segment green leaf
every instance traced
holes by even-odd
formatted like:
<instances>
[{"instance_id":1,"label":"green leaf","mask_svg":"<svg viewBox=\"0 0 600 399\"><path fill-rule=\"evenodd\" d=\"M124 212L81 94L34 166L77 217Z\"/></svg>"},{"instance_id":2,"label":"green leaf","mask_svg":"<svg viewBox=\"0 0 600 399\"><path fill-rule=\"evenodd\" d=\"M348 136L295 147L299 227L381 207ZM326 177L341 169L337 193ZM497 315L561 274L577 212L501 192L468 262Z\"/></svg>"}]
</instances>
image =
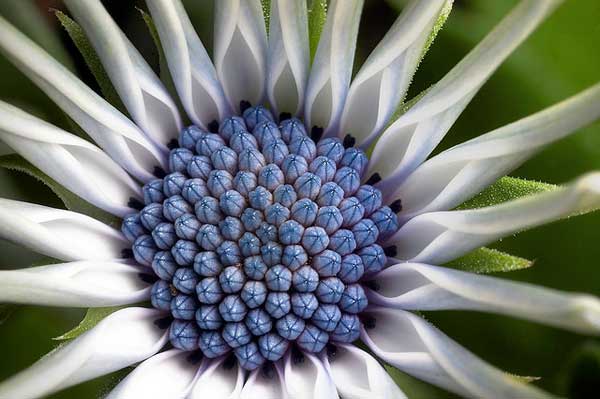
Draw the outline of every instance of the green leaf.
<instances>
[{"instance_id":1,"label":"green leaf","mask_svg":"<svg viewBox=\"0 0 600 399\"><path fill-rule=\"evenodd\" d=\"M174 85L171 78L166 58L158 32L151 16L142 9L138 7L138 11L139 11L143 19L152 38L158 53L159 59L159 74L161 79L165 84L169 84L169 89L173 95L172 88L174 91Z\"/></svg>"},{"instance_id":2,"label":"green leaf","mask_svg":"<svg viewBox=\"0 0 600 399\"><path fill-rule=\"evenodd\" d=\"M525 196L556 189L556 185L511 177L506 176L500 179L495 183L473 198L460 205L457 209L474 209L498 204ZM478 273L489 273L513 271L531 267L534 262L530 260L511 255L494 249L484 248L479 248L462 257L447 264L447 266L462 270Z\"/></svg>"},{"instance_id":3,"label":"green leaf","mask_svg":"<svg viewBox=\"0 0 600 399\"><path fill-rule=\"evenodd\" d=\"M17 305L11 304L0 304L0 325L1 327L17 308Z\"/></svg>"},{"instance_id":4,"label":"green leaf","mask_svg":"<svg viewBox=\"0 0 600 399\"><path fill-rule=\"evenodd\" d=\"M102 320L111 314L127 306L117 306L114 307L89 308L83 320L76 327L60 336L53 338L55 340L61 341L68 340L76 338L87 331L91 329L95 326Z\"/></svg>"},{"instance_id":5,"label":"green leaf","mask_svg":"<svg viewBox=\"0 0 600 399\"><path fill-rule=\"evenodd\" d=\"M322 30L326 20L327 14L327 0L311 0L309 9L308 10L308 18L309 38L311 61L313 60L317 49Z\"/></svg>"},{"instance_id":6,"label":"green leaf","mask_svg":"<svg viewBox=\"0 0 600 399\"><path fill-rule=\"evenodd\" d=\"M53 264L57 264L62 263L65 261L47 256L44 256L31 263L29 267L35 267L48 265Z\"/></svg>"},{"instance_id":7,"label":"green leaf","mask_svg":"<svg viewBox=\"0 0 600 399\"><path fill-rule=\"evenodd\" d=\"M19 155L14 154L0 156L0 167L25 173L35 178L43 183L51 189L61 200L67 209L90 216L111 226L118 228L120 225L120 219L98 208L84 200L65 188Z\"/></svg>"},{"instance_id":8,"label":"green leaf","mask_svg":"<svg viewBox=\"0 0 600 399\"><path fill-rule=\"evenodd\" d=\"M529 260L502 252L498 250L484 247L475 250L461 257L446 264L445 266L465 271L477 273L487 273L506 272L524 269L532 266L534 261Z\"/></svg>"},{"instance_id":9,"label":"green leaf","mask_svg":"<svg viewBox=\"0 0 600 399\"><path fill-rule=\"evenodd\" d=\"M438 17L432 28L432 30L424 46L421 56L421 61L426 54L440 31L445 24L451 12L454 0L447 0L442 8Z\"/></svg>"},{"instance_id":10,"label":"green leaf","mask_svg":"<svg viewBox=\"0 0 600 399\"><path fill-rule=\"evenodd\" d=\"M161 64L161 72L162 70L162 63L165 58L164 53L158 32L151 16L141 8L136 8L141 15L146 25L149 32L158 51Z\"/></svg>"},{"instance_id":11,"label":"green leaf","mask_svg":"<svg viewBox=\"0 0 600 399\"><path fill-rule=\"evenodd\" d=\"M158 36L158 30L156 30L156 26L151 16L147 12L137 6L136 8L141 15L143 20L146 25L146 28L148 28L148 32L150 32L150 36L152 36L152 40L159 51L159 56L164 56L162 45L160 41L160 36Z\"/></svg>"},{"instance_id":12,"label":"green leaf","mask_svg":"<svg viewBox=\"0 0 600 399\"><path fill-rule=\"evenodd\" d=\"M509 373L505 373L507 374L513 378L517 379L519 382L526 383L526 384L541 380L541 377L537 376L525 376Z\"/></svg>"},{"instance_id":13,"label":"green leaf","mask_svg":"<svg viewBox=\"0 0 600 399\"><path fill-rule=\"evenodd\" d=\"M495 205L529 195L553 190L559 187L552 184L505 176L501 178L492 185L473 198L460 205L457 209L472 209Z\"/></svg>"},{"instance_id":14,"label":"green leaf","mask_svg":"<svg viewBox=\"0 0 600 399\"><path fill-rule=\"evenodd\" d=\"M132 372L135 368L134 366L129 366L122 369L107 375L96 380L96 381L100 380L102 383L99 388L98 392L98 398L103 398L108 397L109 393L113 391L113 390L128 374Z\"/></svg>"},{"instance_id":15,"label":"green leaf","mask_svg":"<svg viewBox=\"0 0 600 399\"><path fill-rule=\"evenodd\" d=\"M267 35L269 34L270 22L270 14L271 0L261 0L261 4L264 18Z\"/></svg>"},{"instance_id":16,"label":"green leaf","mask_svg":"<svg viewBox=\"0 0 600 399\"><path fill-rule=\"evenodd\" d=\"M99 85L104 98L111 104L125 114L128 114L120 98L110 80L95 50L87 38L82 28L73 20L61 11L56 10L55 14L58 19L83 57L86 64L92 73Z\"/></svg>"}]
</instances>

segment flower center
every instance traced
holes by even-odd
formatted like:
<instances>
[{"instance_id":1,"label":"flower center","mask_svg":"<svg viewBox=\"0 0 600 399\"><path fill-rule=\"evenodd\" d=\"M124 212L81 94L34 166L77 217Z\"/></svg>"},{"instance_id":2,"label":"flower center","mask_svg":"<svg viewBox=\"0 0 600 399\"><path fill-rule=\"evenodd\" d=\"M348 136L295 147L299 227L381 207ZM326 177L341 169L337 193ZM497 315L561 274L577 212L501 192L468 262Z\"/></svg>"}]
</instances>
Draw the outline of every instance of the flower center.
<instances>
[{"instance_id":1,"label":"flower center","mask_svg":"<svg viewBox=\"0 0 600 399\"><path fill-rule=\"evenodd\" d=\"M177 146L170 151L169 174L145 185L143 189L145 206L141 211L124 219L122 230L131 242L135 260L144 265L151 266L159 280L152 286L151 301L154 307L171 313L170 341L174 347L184 350L198 350L211 359L233 351L243 369L253 370L268 361L278 361L293 343L306 352L321 352L329 342L351 343L359 338L361 321L359 316L368 303L362 284L363 279L381 270L386 265L386 251L377 243L398 230L398 221L392 208L382 205L382 192L368 184L360 185L368 160L363 150L352 147L352 139L325 138L320 140L311 138L300 120L293 118L276 123L268 110L260 106L247 108L241 117L228 117L210 133L191 125L181 132Z\"/></svg>"}]
</instances>

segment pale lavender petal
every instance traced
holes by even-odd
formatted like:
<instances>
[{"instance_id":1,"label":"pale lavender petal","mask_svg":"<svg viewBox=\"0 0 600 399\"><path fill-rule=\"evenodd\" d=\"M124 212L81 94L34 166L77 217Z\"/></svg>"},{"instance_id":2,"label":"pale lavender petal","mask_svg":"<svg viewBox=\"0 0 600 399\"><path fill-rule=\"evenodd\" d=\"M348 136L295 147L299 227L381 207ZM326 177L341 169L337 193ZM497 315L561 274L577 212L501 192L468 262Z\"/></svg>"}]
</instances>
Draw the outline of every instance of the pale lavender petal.
<instances>
[{"instance_id":1,"label":"pale lavender petal","mask_svg":"<svg viewBox=\"0 0 600 399\"><path fill-rule=\"evenodd\" d=\"M503 279L418 263L402 263L388 267L373 278L377 290L366 288L370 303L408 310L431 310L462 309L505 314L584 333L600 334L600 301L595 297L586 294L568 293L524 283L513 282Z\"/></svg>"},{"instance_id":2,"label":"pale lavender petal","mask_svg":"<svg viewBox=\"0 0 600 399\"><path fill-rule=\"evenodd\" d=\"M113 313L105 318L92 329L84 333L77 338L57 348L23 371L0 383L0 397L26 399L39 398L80 383L118 370L144 360L159 351L167 341L168 335L166 330L158 328L154 323L165 315L155 309L139 308L127 308Z\"/></svg>"},{"instance_id":3,"label":"pale lavender petal","mask_svg":"<svg viewBox=\"0 0 600 399\"><path fill-rule=\"evenodd\" d=\"M5 20L0 17L0 51L37 85L103 149L120 165L131 174L142 181L147 181L155 178L152 173L157 166L166 167L166 152L156 147L135 124L86 85L61 64Z\"/></svg>"},{"instance_id":4,"label":"pale lavender petal","mask_svg":"<svg viewBox=\"0 0 600 399\"><path fill-rule=\"evenodd\" d=\"M247 101L255 105L263 102L266 92L267 50L267 37L262 8L260 0L221 0L215 3L214 61L217 73L230 104L235 110L240 111L240 101Z\"/></svg>"},{"instance_id":5,"label":"pale lavender petal","mask_svg":"<svg viewBox=\"0 0 600 399\"><path fill-rule=\"evenodd\" d=\"M442 139L477 92L489 77L523 40L560 4L562 0L539 1L535 0L523 0L477 46L440 81L436 84L404 114L388 127L375 146L370 162L368 175L377 172L384 178L378 185L387 196L390 191L395 189L411 172L422 163Z\"/></svg>"},{"instance_id":6,"label":"pale lavender petal","mask_svg":"<svg viewBox=\"0 0 600 399\"><path fill-rule=\"evenodd\" d=\"M191 120L198 126L205 128L214 120L220 120L230 115L232 111L226 98L211 59L196 32L180 0L147 0L146 2L151 13L159 35L173 81L182 104Z\"/></svg>"},{"instance_id":7,"label":"pale lavender petal","mask_svg":"<svg viewBox=\"0 0 600 399\"><path fill-rule=\"evenodd\" d=\"M198 364L189 360L190 352L172 349L153 356L141 363L107 395L105 399L131 399L135 398L154 399L182 399L186 398L198 370Z\"/></svg>"},{"instance_id":8,"label":"pale lavender petal","mask_svg":"<svg viewBox=\"0 0 600 399\"><path fill-rule=\"evenodd\" d=\"M465 397L496 398L500 399L529 398L545 398L551 396L510 374L504 373L485 362L452 340L423 319L409 312L397 309L373 307L366 312L365 316L373 318L374 328L363 328L361 335L362 340L374 354L391 365L410 375Z\"/></svg>"},{"instance_id":9,"label":"pale lavender petal","mask_svg":"<svg viewBox=\"0 0 600 399\"><path fill-rule=\"evenodd\" d=\"M402 210L399 215L401 221L406 221L421 213L452 209L473 196L502 176L507 174L535 154L553 142L569 135L600 117L600 109L597 105L600 100L600 83L566 100L535 114L453 147L428 160L411 174L389 197L402 199Z\"/></svg>"},{"instance_id":10,"label":"pale lavender petal","mask_svg":"<svg viewBox=\"0 0 600 399\"><path fill-rule=\"evenodd\" d=\"M368 353L353 345L337 344L335 354L327 362L334 382L340 395L345 399L357 399L371 397L385 399L407 399L406 395L403 393L380 363Z\"/></svg>"},{"instance_id":11,"label":"pale lavender petal","mask_svg":"<svg viewBox=\"0 0 600 399\"><path fill-rule=\"evenodd\" d=\"M120 29L99 0L66 0L65 3L85 32L101 61L117 92L135 123L159 146L165 147L171 140L176 138L182 127L181 119L175 103L160 80L138 51Z\"/></svg>"},{"instance_id":12,"label":"pale lavender petal","mask_svg":"<svg viewBox=\"0 0 600 399\"><path fill-rule=\"evenodd\" d=\"M322 30L319 43L312 66L306 91L304 110L306 125L310 127L316 126L324 128L326 135L337 135L340 127L339 123L349 88L355 52L359 24L363 6L365 0L332 0L328 7L327 19Z\"/></svg>"},{"instance_id":13,"label":"pale lavender petal","mask_svg":"<svg viewBox=\"0 0 600 399\"><path fill-rule=\"evenodd\" d=\"M239 398L241 392L245 381L245 371L236 363L231 367L226 363L227 357L221 357L223 358L211 359L206 358L201 365L199 375L192 387L187 399L204 399L209 397L212 399L230 399Z\"/></svg>"},{"instance_id":14,"label":"pale lavender petal","mask_svg":"<svg viewBox=\"0 0 600 399\"><path fill-rule=\"evenodd\" d=\"M313 354L308 353L304 353L301 362L294 358L292 351L289 351L284 360L284 375L285 385L290 399L300 398L315 399L332 399L339 398L335 384L323 361Z\"/></svg>"},{"instance_id":15,"label":"pale lavender petal","mask_svg":"<svg viewBox=\"0 0 600 399\"><path fill-rule=\"evenodd\" d=\"M271 2L268 59L267 90L269 102L275 113L288 112L294 115L299 115L302 111L310 66L310 57L307 9L305 0L275 0Z\"/></svg>"},{"instance_id":16,"label":"pale lavender petal","mask_svg":"<svg viewBox=\"0 0 600 399\"><path fill-rule=\"evenodd\" d=\"M582 176L569 185L551 191L525 197L493 206L478 209L425 213L413 218L404 225L387 242L396 246L398 252L396 258L400 260L436 264L442 264L459 257L472 250L511 234L576 214L591 211L600 207L600 171Z\"/></svg>"},{"instance_id":17,"label":"pale lavender petal","mask_svg":"<svg viewBox=\"0 0 600 399\"><path fill-rule=\"evenodd\" d=\"M260 368L251 372L248 377L240 394L239 399L291 399L294 397L289 397L287 393L281 364L278 362L273 364L273 369L266 373Z\"/></svg>"},{"instance_id":18,"label":"pale lavender petal","mask_svg":"<svg viewBox=\"0 0 600 399\"><path fill-rule=\"evenodd\" d=\"M427 1L413 0L408 3L385 36L369 56L352 81L342 116L341 125L341 132L352 135L363 149L368 148L388 122L405 96L414 74L423 55L425 46L440 15L448 15L453 1L443 0L431 0Z\"/></svg>"},{"instance_id":19,"label":"pale lavender petal","mask_svg":"<svg viewBox=\"0 0 600 399\"><path fill-rule=\"evenodd\" d=\"M150 286L140 278L140 274L144 272L140 267L115 261L80 261L74 262L34 267L16 270L0 270L0 303L34 304L44 306L75 307L95 307L118 306L137 303L149 300L150 296Z\"/></svg>"},{"instance_id":20,"label":"pale lavender petal","mask_svg":"<svg viewBox=\"0 0 600 399\"><path fill-rule=\"evenodd\" d=\"M140 185L131 178L127 173L99 148L89 142L71 134L29 114L9 104L0 101L0 140L6 143L19 154L50 177L69 190L96 206L109 212L122 217L134 211L127 205L132 198L140 198L141 192Z\"/></svg>"},{"instance_id":21,"label":"pale lavender petal","mask_svg":"<svg viewBox=\"0 0 600 399\"><path fill-rule=\"evenodd\" d=\"M30 203L4 199L0 199L0 238L25 247L39 253L58 259L67 261L78 260L111 260L121 258L123 249L129 248L130 244L125 239L119 231L88 216L73 212Z\"/></svg>"}]
</instances>

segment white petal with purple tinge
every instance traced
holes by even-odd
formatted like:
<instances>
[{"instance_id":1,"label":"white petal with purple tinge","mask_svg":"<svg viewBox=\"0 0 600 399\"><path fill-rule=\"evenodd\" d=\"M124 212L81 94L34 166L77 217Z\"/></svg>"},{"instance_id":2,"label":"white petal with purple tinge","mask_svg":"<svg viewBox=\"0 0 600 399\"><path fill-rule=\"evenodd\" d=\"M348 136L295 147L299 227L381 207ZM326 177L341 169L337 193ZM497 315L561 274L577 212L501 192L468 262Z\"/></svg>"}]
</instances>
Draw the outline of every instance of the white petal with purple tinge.
<instances>
[{"instance_id":1,"label":"white petal with purple tinge","mask_svg":"<svg viewBox=\"0 0 600 399\"><path fill-rule=\"evenodd\" d=\"M336 352L328 362L331 374L339 392L344 399L361 399L370 397L384 399L406 399L406 396L395 383L387 372L378 361L366 352L353 345L336 345Z\"/></svg>"},{"instance_id":2,"label":"white petal with purple tinge","mask_svg":"<svg viewBox=\"0 0 600 399\"><path fill-rule=\"evenodd\" d=\"M143 181L154 179L152 172L156 166L166 166L166 149L158 149L133 122L102 98L46 52L5 20L0 17L0 51L37 85L103 149L116 162L135 177Z\"/></svg>"},{"instance_id":3,"label":"white petal with purple tinge","mask_svg":"<svg viewBox=\"0 0 600 399\"><path fill-rule=\"evenodd\" d=\"M600 172L585 175L566 186L547 192L522 198L497 205L483 208L467 210L425 213L415 217L402 226L387 242L396 245L398 251L396 258L400 260L437 264L442 264L459 257L474 249L478 248L505 236L568 216L593 210L600 207Z\"/></svg>"},{"instance_id":4,"label":"white petal with purple tinge","mask_svg":"<svg viewBox=\"0 0 600 399\"><path fill-rule=\"evenodd\" d=\"M305 123L310 128L317 126L325 129L325 135L337 135L341 116L350 84L358 31L364 0L331 0L326 21L323 27L310 74L305 99Z\"/></svg>"},{"instance_id":5,"label":"white petal with purple tinge","mask_svg":"<svg viewBox=\"0 0 600 399\"><path fill-rule=\"evenodd\" d=\"M114 261L80 261L76 262L49 265L16 270L0 270L0 302L68 307L95 307L118 306L142 302L150 298L150 286L141 279L139 274L143 272L141 267L126 264Z\"/></svg>"},{"instance_id":6,"label":"white petal with purple tinge","mask_svg":"<svg viewBox=\"0 0 600 399\"><path fill-rule=\"evenodd\" d=\"M232 107L239 111L240 101L247 101L254 105L260 104L264 99L265 93L267 62L267 37L261 2L257 0L221 0L215 3L214 64L225 93Z\"/></svg>"},{"instance_id":7,"label":"white petal with purple tinge","mask_svg":"<svg viewBox=\"0 0 600 399\"><path fill-rule=\"evenodd\" d=\"M28 248L36 252L65 261L80 260L111 260L121 258L123 249L129 248L131 244L127 242L119 231L88 216L73 212L30 203L5 199L0 199L0 238Z\"/></svg>"},{"instance_id":8,"label":"white petal with purple tinge","mask_svg":"<svg viewBox=\"0 0 600 399\"><path fill-rule=\"evenodd\" d=\"M286 112L296 115L301 113L304 102L304 98L310 66L310 57L308 25L306 2L302 0L273 0L271 4L269 38L267 85L267 92L270 104L273 108L275 113Z\"/></svg>"},{"instance_id":9,"label":"white petal with purple tinge","mask_svg":"<svg viewBox=\"0 0 600 399\"><path fill-rule=\"evenodd\" d=\"M410 375L466 397L509 399L520 398L545 398L550 396L541 390L495 368L469 352L420 317L404 310L373 307L365 314L374 318L376 325L372 328L363 328L361 335L363 341L379 358Z\"/></svg>"},{"instance_id":10,"label":"white petal with purple tinge","mask_svg":"<svg viewBox=\"0 0 600 399\"><path fill-rule=\"evenodd\" d=\"M374 277L377 290L367 289L370 303L408 310L424 310L463 309L499 313L531 320L546 324L590 334L600 334L600 301L591 295L566 293L529 284L513 282L497 278L440 267L416 263L402 263L388 267Z\"/></svg>"},{"instance_id":11,"label":"white petal with purple tinge","mask_svg":"<svg viewBox=\"0 0 600 399\"><path fill-rule=\"evenodd\" d=\"M336 387L322 360L310 353L303 353L301 359L295 359L291 349L287 354L284 360L284 380L288 394L291 399L301 398L312 399L329 399L338 398Z\"/></svg>"},{"instance_id":12,"label":"white petal with purple tinge","mask_svg":"<svg viewBox=\"0 0 600 399\"><path fill-rule=\"evenodd\" d=\"M564 101L535 114L458 145L439 154L418 167L394 193L391 198L402 198L402 210L399 214L400 221L406 221L419 214L436 211L452 209L473 196L500 177L505 175L551 143L564 137L600 117L600 83Z\"/></svg>"},{"instance_id":13,"label":"white petal with purple tinge","mask_svg":"<svg viewBox=\"0 0 600 399\"><path fill-rule=\"evenodd\" d=\"M156 310L143 308L126 308L109 315L94 327L77 338L57 348L23 371L0 383L0 398L10 398L29 399L43 397L57 391L100 376L105 375L144 360L159 351L167 341L167 333L156 326L153 322L162 317L162 313Z\"/></svg>"},{"instance_id":14,"label":"white petal with purple tinge","mask_svg":"<svg viewBox=\"0 0 600 399\"><path fill-rule=\"evenodd\" d=\"M138 51L119 28L99 0L66 0L66 4L84 30L100 59L117 92L136 124L159 146L164 146L177 136L182 126L180 116L175 103L160 80Z\"/></svg>"},{"instance_id":15,"label":"white petal with purple tinge","mask_svg":"<svg viewBox=\"0 0 600 399\"><path fill-rule=\"evenodd\" d=\"M186 398L197 372L198 365L189 360L190 352L174 349L154 355L139 365L112 390L105 399L130 399L135 398L154 399L182 399Z\"/></svg>"},{"instance_id":16,"label":"white petal with purple tinge","mask_svg":"<svg viewBox=\"0 0 600 399\"><path fill-rule=\"evenodd\" d=\"M377 143L372 154L368 175L377 172L384 178L378 185L386 196L417 167L422 163L442 139L470 101L489 77L512 52L563 0L523 0L459 63L443 78L436 84L404 114L386 129Z\"/></svg>"},{"instance_id":17,"label":"white petal with purple tinge","mask_svg":"<svg viewBox=\"0 0 600 399\"><path fill-rule=\"evenodd\" d=\"M231 114L231 109L218 79L216 71L208 54L196 32L180 0L147 0L146 2L151 13L159 35L173 81L182 104L189 117L196 125L205 128L214 120L221 120Z\"/></svg>"},{"instance_id":18,"label":"white petal with purple tinge","mask_svg":"<svg viewBox=\"0 0 600 399\"><path fill-rule=\"evenodd\" d=\"M63 186L84 199L102 209L121 217L134 211L127 205L131 198L140 198L140 186L128 174L100 149L91 143L31 115L9 104L0 101L0 141L3 141L32 164Z\"/></svg>"},{"instance_id":19,"label":"white petal with purple tinge","mask_svg":"<svg viewBox=\"0 0 600 399\"><path fill-rule=\"evenodd\" d=\"M239 398L245 379L245 371L235 362L228 364L225 356L224 358L212 359L205 358L201 366L199 375L192 387L187 399L203 399L207 398L216 399L235 399Z\"/></svg>"},{"instance_id":20,"label":"white petal with purple tinge","mask_svg":"<svg viewBox=\"0 0 600 399\"><path fill-rule=\"evenodd\" d=\"M239 399L296 399L288 396L285 386L285 382L281 365L278 361L278 363L274 363L272 368L265 370L260 368L251 372L248 377L240 394Z\"/></svg>"},{"instance_id":21,"label":"white petal with purple tinge","mask_svg":"<svg viewBox=\"0 0 600 399\"><path fill-rule=\"evenodd\" d=\"M352 134L363 149L370 145L387 123L406 94L433 28L440 15L448 13L453 1L441 0L426 1L414 0L408 4L387 33L370 55L352 81L341 120L341 131L345 134Z\"/></svg>"}]
</instances>

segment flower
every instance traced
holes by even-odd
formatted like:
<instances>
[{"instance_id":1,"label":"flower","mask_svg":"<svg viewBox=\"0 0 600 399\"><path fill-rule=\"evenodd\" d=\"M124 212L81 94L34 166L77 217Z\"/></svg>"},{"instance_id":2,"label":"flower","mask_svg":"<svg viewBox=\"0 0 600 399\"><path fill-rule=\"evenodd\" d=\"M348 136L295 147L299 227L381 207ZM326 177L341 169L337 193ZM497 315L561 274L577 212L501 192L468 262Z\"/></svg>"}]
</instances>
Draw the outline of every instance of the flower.
<instances>
[{"instance_id":1,"label":"flower","mask_svg":"<svg viewBox=\"0 0 600 399\"><path fill-rule=\"evenodd\" d=\"M83 214L10 200L0 200L0 237L67 263L0 272L1 302L80 307L123 306L90 329L0 385L0 398L35 398L140 363L110 394L110 398L158 397L163 398L236 397L255 398L405 397L375 357L417 378L467 397L544 397L548 394L483 362L434 327L413 311L460 309L496 312L595 335L600 331L600 301L592 296L564 293L439 266L503 236L600 206L600 173L591 173L555 190L477 209L454 209L550 143L599 118L600 84L531 116L427 158L481 86L507 56L561 3L556 0L524 0L460 63L400 115L395 115L421 58L451 6L451 0L411 1L351 82L351 75L362 0L332 0L312 63L308 16L304 1L272 0L268 40L260 1L221 0L217 2L214 65L194 31L179 0L147 0L180 102L193 125L184 127L175 100L97 0L66 0L67 6L84 29L131 119L104 100L4 20L0 20L0 49L100 146L57 128L4 102L0 103L0 138L37 168L91 204L122 219L121 231ZM135 305L149 300L152 306Z\"/></svg>"}]
</instances>

